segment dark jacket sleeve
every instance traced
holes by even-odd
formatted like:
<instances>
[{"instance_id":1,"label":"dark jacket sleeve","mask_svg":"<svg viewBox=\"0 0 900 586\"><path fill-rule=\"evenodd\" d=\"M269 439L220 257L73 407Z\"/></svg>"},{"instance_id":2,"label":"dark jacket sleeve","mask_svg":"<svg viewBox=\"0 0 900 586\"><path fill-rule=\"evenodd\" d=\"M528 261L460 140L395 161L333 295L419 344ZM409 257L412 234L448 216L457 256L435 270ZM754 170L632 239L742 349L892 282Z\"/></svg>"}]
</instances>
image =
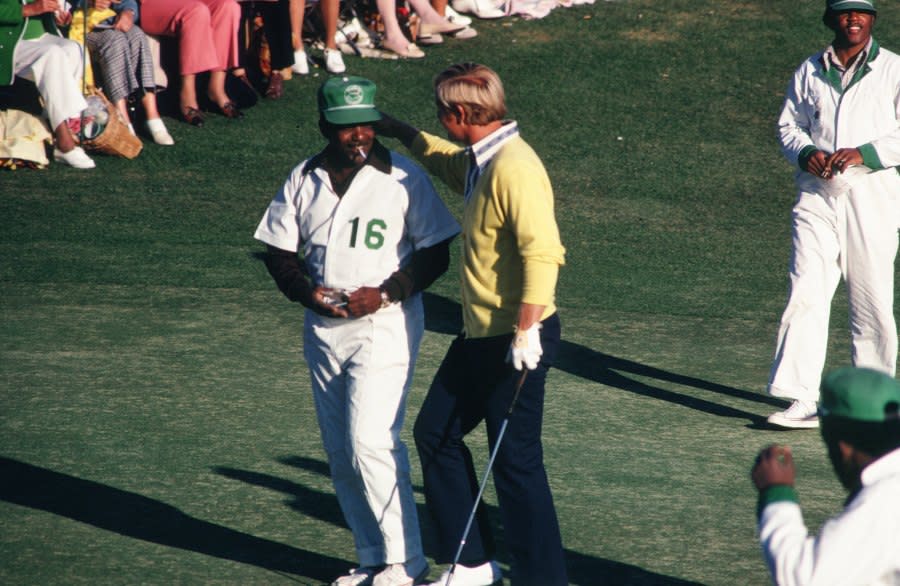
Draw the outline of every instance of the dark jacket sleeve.
<instances>
[{"instance_id":1,"label":"dark jacket sleeve","mask_svg":"<svg viewBox=\"0 0 900 586\"><path fill-rule=\"evenodd\" d=\"M299 302L308 307L312 306L312 287L302 264L296 253L285 250L269 245L265 259L267 269L281 292L290 300L294 302Z\"/></svg>"},{"instance_id":2,"label":"dark jacket sleeve","mask_svg":"<svg viewBox=\"0 0 900 586\"><path fill-rule=\"evenodd\" d=\"M410 262L387 278L379 287L386 292L392 301L401 301L418 292L425 290L447 270L450 258L449 245L453 238L453 236L432 246L415 251L411 257Z\"/></svg>"}]
</instances>

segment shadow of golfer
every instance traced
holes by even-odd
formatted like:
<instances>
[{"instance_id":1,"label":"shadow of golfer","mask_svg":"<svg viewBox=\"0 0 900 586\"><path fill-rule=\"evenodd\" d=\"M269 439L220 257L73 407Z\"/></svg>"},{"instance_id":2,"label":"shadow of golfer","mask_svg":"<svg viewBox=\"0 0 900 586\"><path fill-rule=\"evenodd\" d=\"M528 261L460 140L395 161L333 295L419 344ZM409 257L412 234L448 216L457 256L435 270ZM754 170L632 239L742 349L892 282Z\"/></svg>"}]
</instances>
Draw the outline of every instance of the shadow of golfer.
<instances>
[{"instance_id":1,"label":"shadow of golfer","mask_svg":"<svg viewBox=\"0 0 900 586\"><path fill-rule=\"evenodd\" d=\"M710 401L686 395L642 382L621 373L624 373L697 389L744 400L776 406L783 407L784 401L769 396L751 392L668 371L600 352L583 345L566 341L564 332L554 368L601 384L653 398L667 401L718 416L745 419L749 419L753 425L759 425L765 419L756 414ZM426 329L444 334L458 334L462 328L460 303L441 296L424 292L423 296Z\"/></svg>"},{"instance_id":2,"label":"shadow of golfer","mask_svg":"<svg viewBox=\"0 0 900 586\"><path fill-rule=\"evenodd\" d=\"M697 586L697 583L648 571L636 566L592 556L566 549L565 553L570 584L580 586L596 586L606 584L621 586ZM345 527L334 495L319 492L287 479L250 471L219 467L214 470L228 477L273 490L279 491L289 496L288 506L303 515L331 522L338 526ZM303 456L290 456L277 459L283 464L327 477L330 473L327 464L319 460ZM508 564L509 560L504 555L505 550L502 527L499 520L498 507L487 505L487 514L496 538L498 550L498 560ZM418 506L418 514L422 530L423 544L426 552L436 551L430 519L424 506ZM413 489L420 494L424 491L419 485Z\"/></svg>"},{"instance_id":3,"label":"shadow of golfer","mask_svg":"<svg viewBox=\"0 0 900 586\"><path fill-rule=\"evenodd\" d=\"M306 577L318 582L329 581L353 563L345 560L319 554L261 538L189 516L174 507L142 495L43 468L0 456L0 500L52 513L133 538L256 566L275 572Z\"/></svg>"}]
</instances>

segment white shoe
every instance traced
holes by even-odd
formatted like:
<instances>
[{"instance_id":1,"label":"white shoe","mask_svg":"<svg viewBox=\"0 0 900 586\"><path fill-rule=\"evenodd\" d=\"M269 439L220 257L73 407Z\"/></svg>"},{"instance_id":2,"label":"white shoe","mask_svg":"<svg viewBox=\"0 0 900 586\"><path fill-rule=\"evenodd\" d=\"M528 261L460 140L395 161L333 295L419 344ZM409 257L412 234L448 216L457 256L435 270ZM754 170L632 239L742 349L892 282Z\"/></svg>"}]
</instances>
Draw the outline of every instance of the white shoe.
<instances>
[{"instance_id":1,"label":"white shoe","mask_svg":"<svg viewBox=\"0 0 900 586\"><path fill-rule=\"evenodd\" d=\"M784 411L774 413L766 419L769 423L780 427L796 429L813 428L819 428L819 423L816 402L796 400Z\"/></svg>"},{"instance_id":2,"label":"white shoe","mask_svg":"<svg viewBox=\"0 0 900 586\"><path fill-rule=\"evenodd\" d=\"M496 19L506 16L506 12L501 8L493 3L492 0L452 0L452 7L456 12L472 14L478 18L483 19Z\"/></svg>"},{"instance_id":3,"label":"white shoe","mask_svg":"<svg viewBox=\"0 0 900 586\"><path fill-rule=\"evenodd\" d=\"M162 120L158 118L156 119L150 119L146 121L147 130L149 131L154 142L159 145L169 146L174 145L174 140L168 132Z\"/></svg>"},{"instance_id":4,"label":"white shoe","mask_svg":"<svg viewBox=\"0 0 900 586\"><path fill-rule=\"evenodd\" d=\"M372 567L352 568L347 575L340 576L331 583L331 586L371 586L374 577L377 571L377 568Z\"/></svg>"},{"instance_id":5,"label":"white shoe","mask_svg":"<svg viewBox=\"0 0 900 586\"><path fill-rule=\"evenodd\" d=\"M65 153L54 147L54 160L68 165L74 168L83 169L91 169L96 167L95 163L85 152L81 147L75 147L71 150Z\"/></svg>"},{"instance_id":6,"label":"white shoe","mask_svg":"<svg viewBox=\"0 0 900 586\"><path fill-rule=\"evenodd\" d=\"M478 35L477 31L473 28L469 26L457 32L452 34L453 38L460 40L464 40L473 38Z\"/></svg>"},{"instance_id":7,"label":"white shoe","mask_svg":"<svg viewBox=\"0 0 900 586\"><path fill-rule=\"evenodd\" d=\"M325 48L324 51L325 66L327 71L334 74L340 74L346 72L346 67L343 61L341 50Z\"/></svg>"},{"instance_id":8,"label":"white shoe","mask_svg":"<svg viewBox=\"0 0 900 586\"><path fill-rule=\"evenodd\" d=\"M490 586L496 583L502 579L502 573L498 565L495 561L491 561L471 568L457 564L454 570L453 576L450 582L451 586ZM449 576L450 570L448 569L443 573L438 581L427 586L446 586Z\"/></svg>"},{"instance_id":9,"label":"white shoe","mask_svg":"<svg viewBox=\"0 0 900 586\"><path fill-rule=\"evenodd\" d=\"M413 586L421 583L427 575L429 571L429 567L426 561L422 556L404 563L390 564L381 572L376 575L373 581L373 586Z\"/></svg>"},{"instance_id":10,"label":"white shoe","mask_svg":"<svg viewBox=\"0 0 900 586\"><path fill-rule=\"evenodd\" d=\"M305 75L309 74L309 65L306 54L304 49L294 51L293 55L294 59L294 63L291 67L291 71L299 75Z\"/></svg>"},{"instance_id":11,"label":"white shoe","mask_svg":"<svg viewBox=\"0 0 900 586\"><path fill-rule=\"evenodd\" d=\"M445 11L445 17L450 23L461 25L468 26L472 24L472 19L467 16L461 15L450 6L446 6Z\"/></svg>"}]
</instances>

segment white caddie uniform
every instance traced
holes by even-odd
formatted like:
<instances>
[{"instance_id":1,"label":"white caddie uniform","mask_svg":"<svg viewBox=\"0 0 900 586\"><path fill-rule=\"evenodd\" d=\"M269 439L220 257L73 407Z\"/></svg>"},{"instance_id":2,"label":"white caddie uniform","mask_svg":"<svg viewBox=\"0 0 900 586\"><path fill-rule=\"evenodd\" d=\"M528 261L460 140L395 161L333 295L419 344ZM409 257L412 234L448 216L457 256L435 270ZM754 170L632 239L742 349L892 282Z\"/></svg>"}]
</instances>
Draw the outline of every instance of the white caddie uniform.
<instances>
[{"instance_id":1,"label":"white caddie uniform","mask_svg":"<svg viewBox=\"0 0 900 586\"><path fill-rule=\"evenodd\" d=\"M871 463L862 471L862 488L841 513L824 524L818 536L810 536L794 491L788 487L781 487L761 510L759 518L759 530L762 549L774 583L780 586L894 586L900 583L900 498L900 448Z\"/></svg>"},{"instance_id":2,"label":"white caddie uniform","mask_svg":"<svg viewBox=\"0 0 900 586\"><path fill-rule=\"evenodd\" d=\"M825 363L830 307L836 287L843 276L848 292L853 366L874 368L895 375L898 346L894 311L894 263L898 248L898 228L900 224L900 177L895 166L900 165L900 56L879 47L873 39L859 73L843 88L839 74L822 52L811 57L798 68L789 86L779 122L780 139L785 157L796 166L801 155L812 146L829 154L840 148L860 148L867 167L857 167L829 182L800 169L796 175L799 195L793 210L793 248L790 269L790 295L781 321L768 390L772 395L809 401L818 401L820 380Z\"/></svg>"},{"instance_id":3,"label":"white caddie uniform","mask_svg":"<svg viewBox=\"0 0 900 586\"><path fill-rule=\"evenodd\" d=\"M304 313L304 355L310 370L319 425L339 504L353 533L360 566L401 563L423 555L406 447L400 438L406 398L425 321L420 293L406 299L358 319L330 318L308 310ZM325 168L305 170L308 160L296 167L270 204L255 233L256 239L286 251L301 250L313 285L352 291L362 286L377 287L408 261L415 250L429 247L460 233L459 225L441 201L426 173L410 160L392 151L390 174L367 164L360 169L342 198L336 196Z\"/></svg>"}]
</instances>

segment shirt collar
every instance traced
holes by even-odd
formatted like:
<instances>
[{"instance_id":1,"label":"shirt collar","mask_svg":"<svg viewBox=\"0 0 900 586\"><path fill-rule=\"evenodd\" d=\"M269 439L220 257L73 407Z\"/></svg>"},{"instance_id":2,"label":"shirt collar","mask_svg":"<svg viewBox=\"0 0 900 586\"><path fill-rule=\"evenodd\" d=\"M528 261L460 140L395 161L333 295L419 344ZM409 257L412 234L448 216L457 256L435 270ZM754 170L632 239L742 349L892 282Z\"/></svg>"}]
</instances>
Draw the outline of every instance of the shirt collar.
<instances>
[{"instance_id":1,"label":"shirt collar","mask_svg":"<svg viewBox=\"0 0 900 586\"><path fill-rule=\"evenodd\" d=\"M900 448L897 448L872 462L863 469L861 476L862 486L869 486L888 477L900 474Z\"/></svg>"},{"instance_id":2,"label":"shirt collar","mask_svg":"<svg viewBox=\"0 0 900 586\"><path fill-rule=\"evenodd\" d=\"M392 160L390 150L376 140L373 146L372 152L363 166L368 165L385 174L390 174L392 169ZM311 158L303 172L305 175L318 168L325 170L326 162L326 158L325 149Z\"/></svg>"},{"instance_id":3,"label":"shirt collar","mask_svg":"<svg viewBox=\"0 0 900 586\"><path fill-rule=\"evenodd\" d=\"M503 145L513 138L517 137L519 133L516 121L505 121L502 126L476 143L470 146L469 150L477 166L482 168L493 158Z\"/></svg>"},{"instance_id":4,"label":"shirt collar","mask_svg":"<svg viewBox=\"0 0 900 586\"><path fill-rule=\"evenodd\" d=\"M866 62L871 51L874 39L874 37L870 37L866 46L857 56L853 63L849 68L845 68L838 57L832 44L825 49L822 61L825 70L828 71L832 66L841 71L858 69L862 64Z\"/></svg>"}]
</instances>

